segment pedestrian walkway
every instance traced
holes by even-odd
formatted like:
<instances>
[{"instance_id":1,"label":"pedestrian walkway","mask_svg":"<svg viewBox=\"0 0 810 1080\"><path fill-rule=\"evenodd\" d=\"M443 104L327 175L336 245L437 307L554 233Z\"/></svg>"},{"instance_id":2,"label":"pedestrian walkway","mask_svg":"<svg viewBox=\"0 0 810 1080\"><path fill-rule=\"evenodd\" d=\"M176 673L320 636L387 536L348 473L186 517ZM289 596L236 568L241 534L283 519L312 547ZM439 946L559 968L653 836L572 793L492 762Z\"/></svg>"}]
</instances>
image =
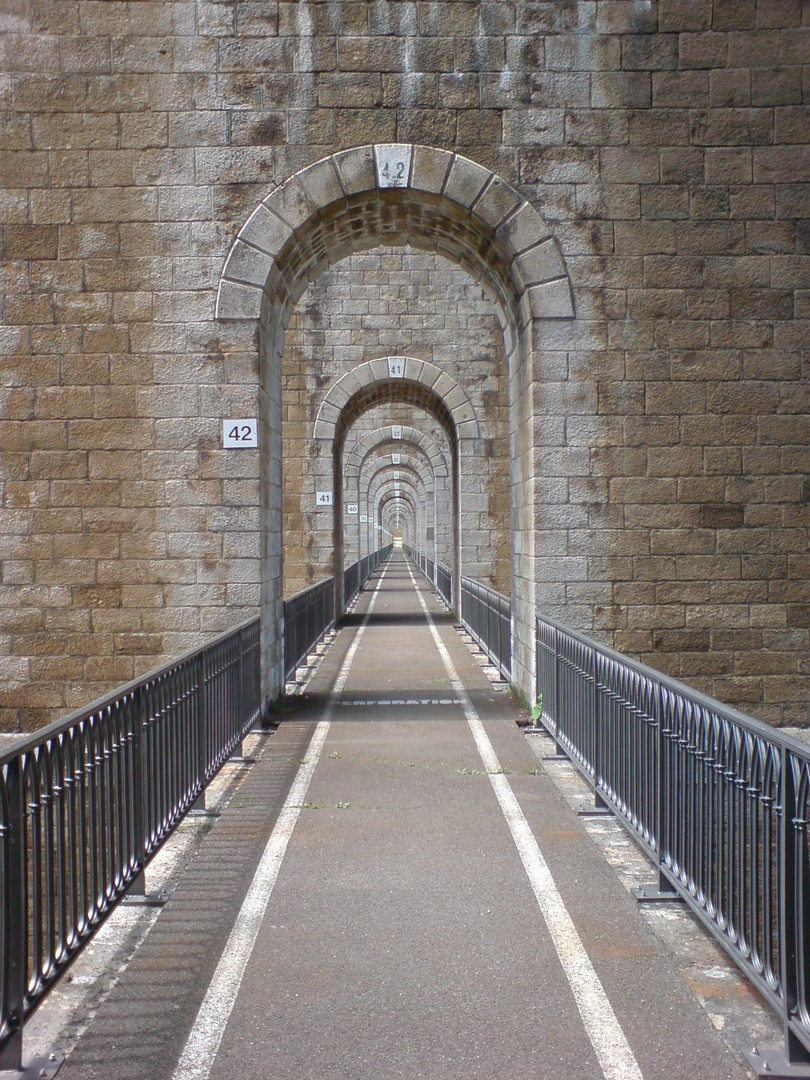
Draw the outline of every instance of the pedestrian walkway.
<instances>
[{"instance_id":1,"label":"pedestrian walkway","mask_svg":"<svg viewBox=\"0 0 810 1080\"><path fill-rule=\"evenodd\" d=\"M429 589L397 552L368 585L353 616L340 631L297 709L289 711L165 907L149 936L63 1067L59 1080L234 1080L253 1077L269 1080L558 1080L571 1078L621 1080L741 1080L751 1074L731 1054L675 972L670 959L535 757L515 723L518 710L506 693L491 685Z\"/></svg>"}]
</instances>

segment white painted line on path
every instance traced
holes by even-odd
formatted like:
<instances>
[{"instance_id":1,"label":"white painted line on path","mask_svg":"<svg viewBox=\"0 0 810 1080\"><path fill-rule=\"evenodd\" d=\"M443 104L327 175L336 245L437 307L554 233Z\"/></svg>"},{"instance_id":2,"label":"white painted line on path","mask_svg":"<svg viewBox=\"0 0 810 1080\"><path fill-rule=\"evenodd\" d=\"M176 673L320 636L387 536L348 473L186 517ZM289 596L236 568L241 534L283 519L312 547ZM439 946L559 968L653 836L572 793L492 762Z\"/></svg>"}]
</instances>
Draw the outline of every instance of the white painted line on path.
<instances>
[{"instance_id":1,"label":"white painted line on path","mask_svg":"<svg viewBox=\"0 0 810 1080\"><path fill-rule=\"evenodd\" d=\"M344 689L351 667L386 573L386 566L374 591L366 614L343 661L324 710L262 856L173 1075L173 1080L207 1080L234 1004L291 836L324 745L336 707L338 696Z\"/></svg>"},{"instance_id":2,"label":"white painted line on path","mask_svg":"<svg viewBox=\"0 0 810 1080\"><path fill-rule=\"evenodd\" d=\"M593 1047L606 1080L643 1080L642 1073L596 972L515 795L502 769L490 740L443 643L409 564L408 569L431 633L454 691L458 696L494 792L511 833L571 989L587 1035Z\"/></svg>"}]
</instances>

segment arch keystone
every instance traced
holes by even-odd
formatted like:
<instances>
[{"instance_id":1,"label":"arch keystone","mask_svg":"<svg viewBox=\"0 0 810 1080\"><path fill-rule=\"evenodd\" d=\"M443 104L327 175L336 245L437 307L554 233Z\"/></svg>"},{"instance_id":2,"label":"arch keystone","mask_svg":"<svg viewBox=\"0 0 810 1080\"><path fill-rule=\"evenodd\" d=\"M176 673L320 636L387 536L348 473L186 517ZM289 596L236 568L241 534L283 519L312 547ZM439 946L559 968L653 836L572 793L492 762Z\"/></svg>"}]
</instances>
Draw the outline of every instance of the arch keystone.
<instances>
[{"instance_id":1,"label":"arch keystone","mask_svg":"<svg viewBox=\"0 0 810 1080\"><path fill-rule=\"evenodd\" d=\"M411 172L413 156L413 144L403 143L388 143L374 145L374 152L377 186L382 189L391 188L405 188L410 186Z\"/></svg>"}]
</instances>

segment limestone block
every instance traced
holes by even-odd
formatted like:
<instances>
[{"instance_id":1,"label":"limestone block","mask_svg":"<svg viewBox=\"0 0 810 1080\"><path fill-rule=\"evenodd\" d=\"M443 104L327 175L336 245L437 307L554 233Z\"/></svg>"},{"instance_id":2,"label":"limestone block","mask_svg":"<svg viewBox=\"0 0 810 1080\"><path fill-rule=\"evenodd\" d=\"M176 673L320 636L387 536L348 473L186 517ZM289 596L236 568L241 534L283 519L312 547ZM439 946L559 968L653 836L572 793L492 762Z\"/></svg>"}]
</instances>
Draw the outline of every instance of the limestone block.
<instances>
[{"instance_id":1,"label":"limestone block","mask_svg":"<svg viewBox=\"0 0 810 1080\"><path fill-rule=\"evenodd\" d=\"M479 436L479 431L477 421L471 420L460 423L457 427L457 435L459 439L477 439Z\"/></svg>"},{"instance_id":2,"label":"limestone block","mask_svg":"<svg viewBox=\"0 0 810 1080\"><path fill-rule=\"evenodd\" d=\"M389 376L388 369L388 364L387 357L375 359L369 362L369 368L372 377L372 381L387 381Z\"/></svg>"},{"instance_id":3,"label":"limestone block","mask_svg":"<svg viewBox=\"0 0 810 1080\"><path fill-rule=\"evenodd\" d=\"M290 226L273 213L263 204L259 204L241 230L238 237L255 247L274 256L278 254L292 234Z\"/></svg>"},{"instance_id":4,"label":"limestone block","mask_svg":"<svg viewBox=\"0 0 810 1080\"><path fill-rule=\"evenodd\" d=\"M456 384L450 375L445 372L441 371L433 384L432 389L444 400Z\"/></svg>"},{"instance_id":5,"label":"limestone block","mask_svg":"<svg viewBox=\"0 0 810 1080\"><path fill-rule=\"evenodd\" d=\"M550 232L544 220L529 203L525 203L518 211L497 229L497 237L500 243L515 253L520 253L536 245L549 237Z\"/></svg>"},{"instance_id":6,"label":"limestone block","mask_svg":"<svg viewBox=\"0 0 810 1080\"><path fill-rule=\"evenodd\" d=\"M429 383L429 369L434 366L419 360L408 356L405 363L405 378L414 381L422 383Z\"/></svg>"},{"instance_id":7,"label":"limestone block","mask_svg":"<svg viewBox=\"0 0 810 1080\"><path fill-rule=\"evenodd\" d=\"M272 256L237 239L232 247L223 272L224 277L232 281L263 287L274 262Z\"/></svg>"},{"instance_id":8,"label":"limestone block","mask_svg":"<svg viewBox=\"0 0 810 1080\"><path fill-rule=\"evenodd\" d=\"M474 215L487 223L494 229L509 215L518 209L523 201L521 197L507 184L494 177L491 182L475 204L473 211Z\"/></svg>"},{"instance_id":9,"label":"limestone block","mask_svg":"<svg viewBox=\"0 0 810 1080\"><path fill-rule=\"evenodd\" d=\"M521 300L521 310L528 304L528 312L531 318L550 319L568 319L574 317L574 310L570 284L567 278L563 278L534 286L528 289Z\"/></svg>"},{"instance_id":10,"label":"limestone block","mask_svg":"<svg viewBox=\"0 0 810 1080\"><path fill-rule=\"evenodd\" d=\"M349 401L352 395L353 389L349 383L348 387L343 380L341 380L331 388L328 395L329 402L341 411Z\"/></svg>"},{"instance_id":11,"label":"limestone block","mask_svg":"<svg viewBox=\"0 0 810 1080\"><path fill-rule=\"evenodd\" d=\"M518 256L512 266L512 275L521 289L531 285L549 281L566 276L566 268L557 244L553 239L549 238Z\"/></svg>"},{"instance_id":12,"label":"limestone block","mask_svg":"<svg viewBox=\"0 0 810 1080\"><path fill-rule=\"evenodd\" d=\"M468 399L463 389L456 384L451 391L443 396L444 403L450 411L468 401Z\"/></svg>"},{"instance_id":13,"label":"limestone block","mask_svg":"<svg viewBox=\"0 0 810 1080\"><path fill-rule=\"evenodd\" d=\"M264 200L264 205L284 221L294 230L300 226L310 217L317 208L309 199L297 181L297 177L293 177Z\"/></svg>"},{"instance_id":14,"label":"limestone block","mask_svg":"<svg viewBox=\"0 0 810 1080\"><path fill-rule=\"evenodd\" d=\"M464 422L472 420L477 423L474 410L469 400L451 409L451 414L457 426Z\"/></svg>"},{"instance_id":15,"label":"limestone block","mask_svg":"<svg viewBox=\"0 0 810 1080\"><path fill-rule=\"evenodd\" d=\"M437 194L441 193L444 183L453 160L453 153L426 146L416 146L414 149L411 188Z\"/></svg>"},{"instance_id":16,"label":"limestone block","mask_svg":"<svg viewBox=\"0 0 810 1080\"><path fill-rule=\"evenodd\" d=\"M216 319L257 319L260 313L262 294L261 289L254 286L237 283L223 279L220 283L217 297L216 314Z\"/></svg>"},{"instance_id":17,"label":"limestone block","mask_svg":"<svg viewBox=\"0 0 810 1080\"><path fill-rule=\"evenodd\" d=\"M337 154L334 159L344 189L347 195L371 190L376 186L373 150L373 146L365 146Z\"/></svg>"},{"instance_id":18,"label":"limestone block","mask_svg":"<svg viewBox=\"0 0 810 1080\"><path fill-rule=\"evenodd\" d=\"M451 169L445 188L445 195L455 202L468 208L472 206L483 190L492 175L490 171L463 157L456 156Z\"/></svg>"},{"instance_id":19,"label":"limestone block","mask_svg":"<svg viewBox=\"0 0 810 1080\"><path fill-rule=\"evenodd\" d=\"M352 376L360 389L374 381L374 373L369 363L365 363L352 370Z\"/></svg>"},{"instance_id":20,"label":"limestone block","mask_svg":"<svg viewBox=\"0 0 810 1080\"><path fill-rule=\"evenodd\" d=\"M327 158L303 170L296 174L295 178L307 198L316 206L323 207L344 197L344 192L334 165L331 159Z\"/></svg>"}]
</instances>

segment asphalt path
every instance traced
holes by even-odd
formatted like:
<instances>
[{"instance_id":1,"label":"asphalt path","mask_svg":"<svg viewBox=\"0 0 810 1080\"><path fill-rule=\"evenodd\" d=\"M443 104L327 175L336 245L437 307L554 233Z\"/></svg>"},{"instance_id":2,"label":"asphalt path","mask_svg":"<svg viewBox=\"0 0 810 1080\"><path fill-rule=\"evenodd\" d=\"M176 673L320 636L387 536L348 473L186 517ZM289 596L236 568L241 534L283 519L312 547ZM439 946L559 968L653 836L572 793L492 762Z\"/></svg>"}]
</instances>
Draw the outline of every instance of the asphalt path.
<instances>
[{"instance_id":1,"label":"asphalt path","mask_svg":"<svg viewBox=\"0 0 810 1080\"><path fill-rule=\"evenodd\" d=\"M684 989L627 895L537 764L516 724L517 707L488 681L424 582L416 582L402 555L396 555L366 591L354 621L312 688L324 696L330 721L315 763L312 747L307 754L311 777L299 803L291 836L216 1050L210 1015L192 1028L190 1047L174 1076L232 1080L245 1077L381 1080L388 1078L614 1078L618 1080L747 1077L747 1070L732 1058L697 1004ZM531 879L537 860L523 852L506 816L516 811L493 787L493 780L510 792L539 850L541 882ZM471 722L477 719L496 760L483 759ZM346 650L362 629L362 638L347 666ZM195 1036L208 1050L194 1059Z\"/></svg>"},{"instance_id":2,"label":"asphalt path","mask_svg":"<svg viewBox=\"0 0 810 1080\"><path fill-rule=\"evenodd\" d=\"M493 1080L742 1080L752 1074L727 1048L638 909L534 755L515 722L521 714L506 690L493 686L423 579L396 552L366 587L296 707L288 712L232 804L226 809L137 954L63 1067L64 1080L245 1080Z\"/></svg>"}]
</instances>

